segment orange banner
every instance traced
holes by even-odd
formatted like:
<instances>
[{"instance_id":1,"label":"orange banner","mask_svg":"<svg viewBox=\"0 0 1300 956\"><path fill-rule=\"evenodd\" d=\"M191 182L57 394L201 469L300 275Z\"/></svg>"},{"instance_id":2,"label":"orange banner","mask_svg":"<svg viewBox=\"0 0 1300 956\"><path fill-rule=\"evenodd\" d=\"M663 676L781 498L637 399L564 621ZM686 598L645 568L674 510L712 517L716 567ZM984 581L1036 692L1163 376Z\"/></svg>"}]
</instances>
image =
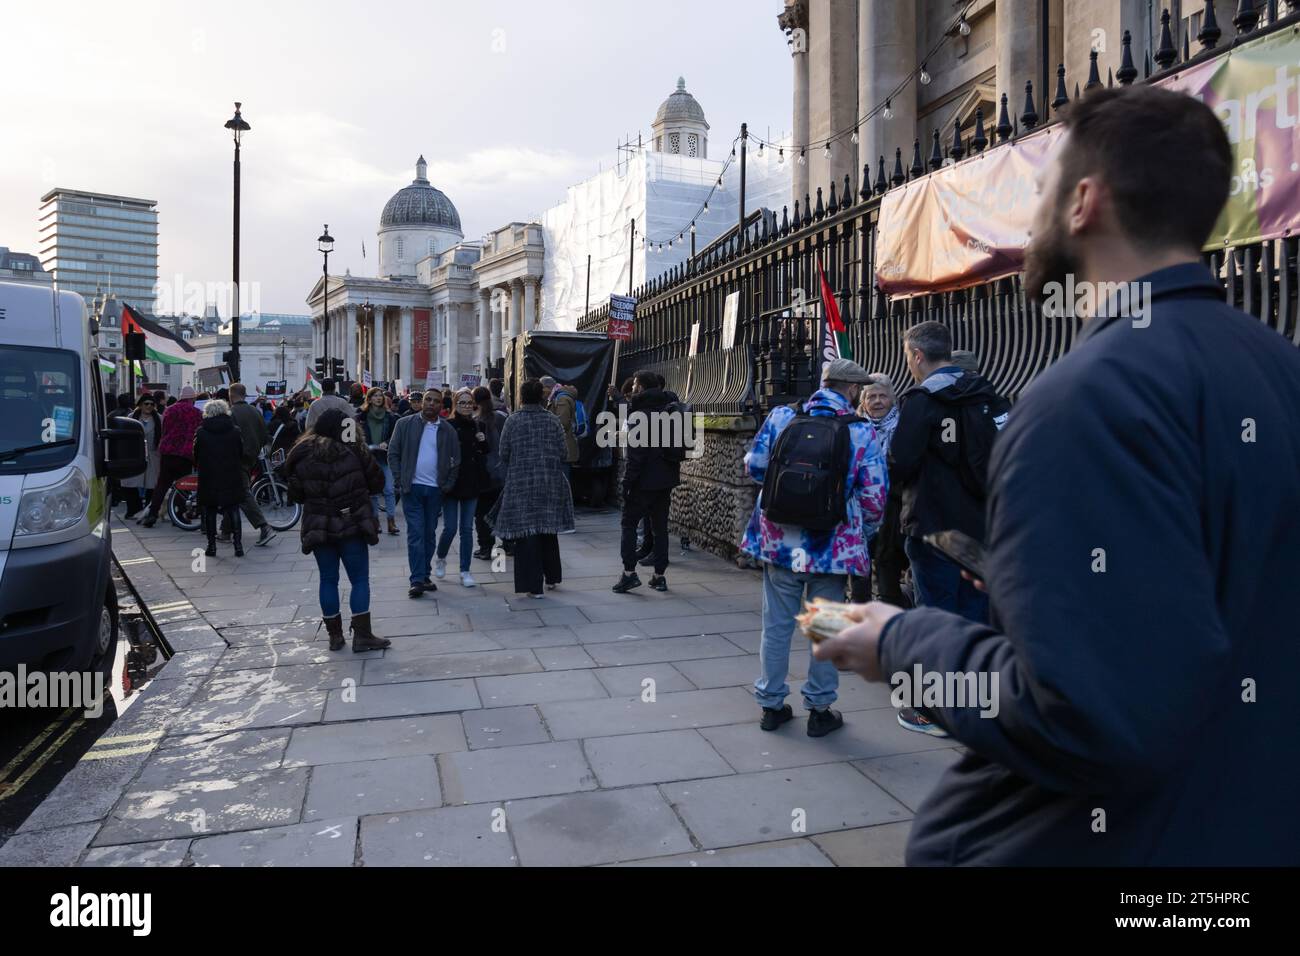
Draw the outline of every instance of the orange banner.
<instances>
[{"instance_id":1,"label":"orange banner","mask_svg":"<svg viewBox=\"0 0 1300 956\"><path fill-rule=\"evenodd\" d=\"M1036 179L1064 138L1064 129L1055 125L1009 145L990 150L890 191L883 197L877 235L876 281L883 293L902 296L948 291L1019 273L1037 201Z\"/></svg>"}]
</instances>

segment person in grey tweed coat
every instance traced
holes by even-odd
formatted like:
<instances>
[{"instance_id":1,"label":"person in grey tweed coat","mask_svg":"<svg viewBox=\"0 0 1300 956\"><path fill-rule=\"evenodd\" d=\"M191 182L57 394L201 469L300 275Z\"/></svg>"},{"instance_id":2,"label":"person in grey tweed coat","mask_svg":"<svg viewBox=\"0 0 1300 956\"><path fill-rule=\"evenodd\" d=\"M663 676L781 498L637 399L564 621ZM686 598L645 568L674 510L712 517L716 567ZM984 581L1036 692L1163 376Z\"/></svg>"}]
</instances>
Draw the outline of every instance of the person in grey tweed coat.
<instances>
[{"instance_id":1,"label":"person in grey tweed coat","mask_svg":"<svg viewBox=\"0 0 1300 956\"><path fill-rule=\"evenodd\" d=\"M574 515L571 490L563 469L566 450L564 430L559 420L542 406L543 388L539 380L530 379L521 384L521 407L508 417L501 431L499 455L506 473L504 487L487 520L497 537L515 542L515 585L517 593L527 593L536 598L543 597L542 583L552 589L561 582L562 574L557 534L574 529Z\"/></svg>"}]
</instances>

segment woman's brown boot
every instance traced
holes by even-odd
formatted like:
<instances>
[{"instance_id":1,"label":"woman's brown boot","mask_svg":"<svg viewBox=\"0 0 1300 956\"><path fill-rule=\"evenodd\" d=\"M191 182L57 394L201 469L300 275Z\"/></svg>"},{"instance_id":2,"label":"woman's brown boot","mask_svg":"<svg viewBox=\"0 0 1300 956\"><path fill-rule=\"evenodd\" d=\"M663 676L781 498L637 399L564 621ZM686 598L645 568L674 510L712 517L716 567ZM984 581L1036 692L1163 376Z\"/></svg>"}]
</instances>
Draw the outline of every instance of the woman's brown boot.
<instances>
[{"instance_id":1,"label":"woman's brown boot","mask_svg":"<svg viewBox=\"0 0 1300 956\"><path fill-rule=\"evenodd\" d=\"M391 645L391 641L375 635L371 630L370 624L371 618L370 612L362 614L354 614L350 623L350 628L352 632L352 651L356 653L387 648Z\"/></svg>"},{"instance_id":2,"label":"woman's brown boot","mask_svg":"<svg viewBox=\"0 0 1300 956\"><path fill-rule=\"evenodd\" d=\"M343 649L346 643L343 632L341 614L330 617L326 617L323 619L329 638L329 651L337 651Z\"/></svg>"},{"instance_id":3,"label":"woman's brown boot","mask_svg":"<svg viewBox=\"0 0 1300 956\"><path fill-rule=\"evenodd\" d=\"M391 535L395 535L399 534L399 530L395 522L395 518L390 514L387 518L387 533Z\"/></svg>"}]
</instances>

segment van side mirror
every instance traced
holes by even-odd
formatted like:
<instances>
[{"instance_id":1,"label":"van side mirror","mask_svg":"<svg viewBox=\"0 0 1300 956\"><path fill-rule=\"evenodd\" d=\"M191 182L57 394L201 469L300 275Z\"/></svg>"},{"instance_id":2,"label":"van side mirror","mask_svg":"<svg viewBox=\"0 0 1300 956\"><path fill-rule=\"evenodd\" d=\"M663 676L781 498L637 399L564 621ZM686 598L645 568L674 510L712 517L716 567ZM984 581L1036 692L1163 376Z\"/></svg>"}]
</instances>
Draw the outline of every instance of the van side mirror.
<instances>
[{"instance_id":1,"label":"van side mirror","mask_svg":"<svg viewBox=\"0 0 1300 956\"><path fill-rule=\"evenodd\" d=\"M98 436L103 445L103 471L106 477L118 479L134 477L143 473L147 466L147 456L143 426L133 419L115 419L125 427L106 428L99 431Z\"/></svg>"}]
</instances>

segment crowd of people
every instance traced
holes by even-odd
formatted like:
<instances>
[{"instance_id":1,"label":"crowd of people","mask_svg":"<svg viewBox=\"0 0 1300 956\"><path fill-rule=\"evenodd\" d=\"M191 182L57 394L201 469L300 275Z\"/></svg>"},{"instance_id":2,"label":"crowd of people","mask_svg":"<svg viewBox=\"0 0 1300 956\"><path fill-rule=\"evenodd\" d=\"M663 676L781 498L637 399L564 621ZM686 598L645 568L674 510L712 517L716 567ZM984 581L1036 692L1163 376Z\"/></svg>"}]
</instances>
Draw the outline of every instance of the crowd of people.
<instances>
[{"instance_id":1,"label":"crowd of people","mask_svg":"<svg viewBox=\"0 0 1300 956\"><path fill-rule=\"evenodd\" d=\"M811 601L850 602L850 626L810 647L803 695L810 738L845 726L835 704L843 669L877 681L897 673L1000 674L1003 693L994 714L946 699L899 708L898 723L912 732L954 737L968 748L916 814L908 861L923 863L1185 862L1284 859L1300 841L1293 815L1278 812L1269 767L1281 756L1294 779L1294 745L1270 755L1257 727L1280 723L1289 700L1242 695L1244 683L1271 678L1290 688L1300 675L1285 602L1275 600L1300 570L1294 482L1300 439L1291 422L1300 403L1300 352L1264 326L1224 305L1221 284L1199 263L1200 250L1227 195L1229 150L1221 124L1209 108L1182 95L1147 87L1094 93L1066 115L1069 143L1052 162L1027 259L1028 294L1071 272L1094 282L1146 281L1153 289L1156 319L1139 327L1103 311L1086 319L1079 341L1012 409L940 321L906 328L902 343L911 385L898 396L890 377L842 357L825 362L820 387L806 402L774 408L758 430L744 464L760 490L738 547L762 565L762 630L755 690L761 730L775 731L794 717L787 680L796 619ZM368 553L403 508L411 600L437 590L455 539L460 586L475 589L472 561L512 555L515 592L538 600L564 580L558 536L575 530L571 479L584 412L573 388L546 377L520 383L517 408L506 408L499 380L477 389L433 388L401 398L355 385L346 399L326 380L322 397L260 412L238 384L202 404L189 388L159 417L162 396L118 397L115 414L141 421L151 455L149 471L121 487L131 513L152 525L170 482L197 466L210 555L220 512L240 554L240 510L258 528L260 515L247 490L250 455L269 442L289 449L285 469L292 498L303 503L302 548L320 567L320 607L333 650L345 647L339 593L340 565L349 578L353 651L389 646L370 626ZM624 449L619 595L641 587L637 566L651 566L650 588L667 591L668 516L685 449L650 444ZM690 413L659 375L645 369L607 397L633 414ZM979 574L944 543L951 534L987 546ZM1097 806L1106 804L1116 839L1097 839ZM1152 177L1156 159L1177 161L1177 175ZM1237 809L1224 813L1228 779ZM1260 839L1260 819L1277 839Z\"/></svg>"}]
</instances>

